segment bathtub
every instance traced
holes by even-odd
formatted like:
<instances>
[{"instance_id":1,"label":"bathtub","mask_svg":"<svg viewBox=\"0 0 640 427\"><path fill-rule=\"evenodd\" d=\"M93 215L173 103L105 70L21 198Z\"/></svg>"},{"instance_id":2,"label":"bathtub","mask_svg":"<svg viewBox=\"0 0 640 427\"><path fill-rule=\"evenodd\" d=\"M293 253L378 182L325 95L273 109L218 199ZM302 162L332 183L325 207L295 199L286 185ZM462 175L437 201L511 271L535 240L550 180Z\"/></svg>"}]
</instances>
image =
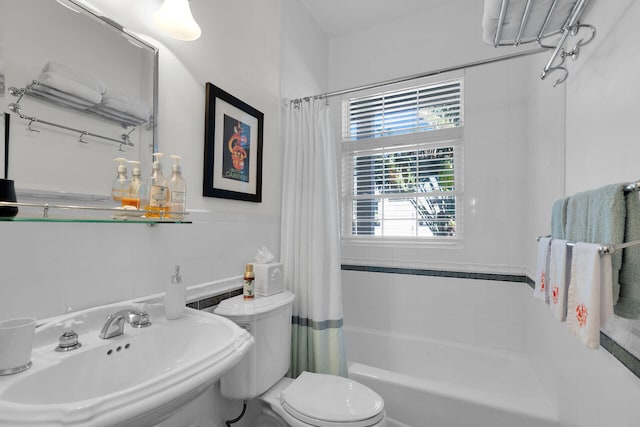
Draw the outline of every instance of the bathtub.
<instances>
[{"instance_id":1,"label":"bathtub","mask_svg":"<svg viewBox=\"0 0 640 427\"><path fill-rule=\"evenodd\" d=\"M349 362L349 377L370 387L383 397L390 427L550 427L559 425L555 412L525 355L458 344L407 337L384 335L368 329L345 327L345 337Z\"/></svg>"}]
</instances>

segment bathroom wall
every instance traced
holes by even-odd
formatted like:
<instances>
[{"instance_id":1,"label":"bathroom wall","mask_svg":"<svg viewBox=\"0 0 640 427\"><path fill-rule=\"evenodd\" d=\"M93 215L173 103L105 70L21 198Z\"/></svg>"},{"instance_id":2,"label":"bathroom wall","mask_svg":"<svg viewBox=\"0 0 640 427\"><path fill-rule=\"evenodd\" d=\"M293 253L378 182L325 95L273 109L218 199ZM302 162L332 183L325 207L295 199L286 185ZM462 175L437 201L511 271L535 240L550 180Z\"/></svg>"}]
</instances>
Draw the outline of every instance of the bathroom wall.
<instances>
[{"instance_id":1,"label":"bathroom wall","mask_svg":"<svg viewBox=\"0 0 640 427\"><path fill-rule=\"evenodd\" d=\"M95 0L89 3L128 28L147 37L160 48L158 136L161 151L183 155L183 175L187 182L187 205L193 224L186 225L92 224L0 222L2 276L0 290L0 318L23 316L45 317L90 306L162 292L175 264L181 264L185 285L190 286L241 275L246 262L252 260L258 247L266 246L278 256L282 148L280 138L280 3L249 0L226 2L221 0L191 2L192 12L204 30L200 40L188 43L171 39L152 28L150 14L160 3L155 1ZM264 142L263 203L254 203L201 197L204 142L204 85L208 80L265 113Z\"/></svg>"},{"instance_id":2,"label":"bathroom wall","mask_svg":"<svg viewBox=\"0 0 640 427\"><path fill-rule=\"evenodd\" d=\"M465 108L463 181L464 203L462 214L464 243L457 247L424 248L418 245L404 246L343 244L343 262L347 264L381 265L479 272L521 273L524 265L523 238L525 187L526 177L524 173L526 143L525 126L527 114L527 87L523 76L531 57L468 69L464 76ZM467 2L458 0L445 3L429 12L388 23L372 29L346 35L330 41L330 90L339 90L449 67L516 52L509 49L503 51L489 47L481 41L482 2ZM342 108L338 98L333 101L336 110Z\"/></svg>"},{"instance_id":3,"label":"bathroom wall","mask_svg":"<svg viewBox=\"0 0 640 427\"><path fill-rule=\"evenodd\" d=\"M543 89L532 93L533 102L548 106L548 109L533 109L539 113L530 127L531 148L529 174L533 181L530 186L531 202L528 240L549 232L549 207L555 198L617 182L633 182L639 180L637 162L640 149L636 142L635 113L640 110L640 90L634 70L640 65L638 57L627 53L638 50L640 31L636 24L640 18L640 3L626 0L622 2L591 2L592 8L583 21L597 27L597 38L584 47L578 60L569 62L570 78L562 89L566 102L564 109L558 109L551 93ZM636 404L640 399L640 380L604 349L586 350L567 332L565 325L552 320L543 304L528 298L526 329L530 357L558 412L563 427L635 426L640 424L640 411ZM607 324L606 333L636 355L640 354L640 347L634 330L640 330L639 322L616 318ZM528 249L528 267L533 270L535 264L535 245ZM567 118L565 128L555 125L555 116ZM558 170L561 157L567 167ZM549 141L564 141L564 144L554 144Z\"/></svg>"},{"instance_id":4,"label":"bathroom wall","mask_svg":"<svg viewBox=\"0 0 640 427\"><path fill-rule=\"evenodd\" d=\"M632 24L638 20L638 2L625 1L612 7L610 2L594 2L585 20L598 28L597 40L584 48L578 62L569 61L570 78L566 84L552 89L554 74L542 82L538 77L549 56L545 53L467 71L466 77L465 167L464 248L438 251L413 248L343 247L343 262L348 264L521 274L533 277L536 259L536 236L549 234L551 203L559 197L614 182L637 181L637 148L632 116L638 109L638 87L632 74L639 60L628 53L637 50L639 32ZM606 350L586 350L569 335L565 326L553 320L544 305L532 299L530 286L520 283L353 271L343 271L345 325L375 329L384 332L447 340L527 353L560 417L562 427L633 426L640 424L640 412L634 404L640 396L640 380ZM330 91L353 87L480 59L491 55L512 53L514 48L489 49L481 44L479 27L482 2L467 3L465 13L460 12L461 2L453 1L430 13L330 41ZM434 47L434 32L448 34L447 43ZM613 330L617 335L629 337L630 325ZM502 126L497 120L505 115L509 120ZM486 202L491 208L488 214L481 209ZM622 17L621 25L612 25Z\"/></svg>"},{"instance_id":5,"label":"bathroom wall","mask_svg":"<svg viewBox=\"0 0 640 427\"><path fill-rule=\"evenodd\" d=\"M281 86L283 99L295 99L317 94L324 93L328 90L328 69L329 41L325 34L320 29L300 0L282 0L282 11L281 24L282 28L281 41Z\"/></svg>"}]
</instances>

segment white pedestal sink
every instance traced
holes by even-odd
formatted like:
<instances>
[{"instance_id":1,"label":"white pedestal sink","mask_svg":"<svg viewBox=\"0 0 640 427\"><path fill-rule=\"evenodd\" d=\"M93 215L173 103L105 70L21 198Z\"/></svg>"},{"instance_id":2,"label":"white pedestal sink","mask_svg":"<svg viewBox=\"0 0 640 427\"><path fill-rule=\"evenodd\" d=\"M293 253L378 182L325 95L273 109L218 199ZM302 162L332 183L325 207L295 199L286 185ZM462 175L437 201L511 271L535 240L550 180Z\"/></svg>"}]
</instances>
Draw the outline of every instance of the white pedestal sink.
<instances>
[{"instance_id":1,"label":"white pedestal sink","mask_svg":"<svg viewBox=\"0 0 640 427\"><path fill-rule=\"evenodd\" d=\"M227 319L208 313L185 308L184 316L177 320L166 320L161 304L154 304L147 306L152 326L136 329L125 323L123 335L104 340L98 336L107 315L130 308L132 305L118 304L83 311L59 321L52 321L36 330L32 358L33 366L25 372L0 378L0 426L150 426L163 420L204 391L240 360L253 343L251 335ZM60 336L68 328L75 329L82 345L79 349L67 352L54 352Z\"/></svg>"}]
</instances>

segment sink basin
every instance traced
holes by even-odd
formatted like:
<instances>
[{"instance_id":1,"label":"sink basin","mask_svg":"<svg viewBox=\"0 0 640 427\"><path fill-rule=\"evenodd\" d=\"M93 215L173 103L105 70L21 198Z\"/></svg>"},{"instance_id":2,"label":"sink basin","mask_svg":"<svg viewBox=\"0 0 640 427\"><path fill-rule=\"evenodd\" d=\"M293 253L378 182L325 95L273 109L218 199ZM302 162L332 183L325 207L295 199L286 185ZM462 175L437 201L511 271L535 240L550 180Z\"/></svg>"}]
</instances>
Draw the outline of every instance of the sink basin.
<instances>
[{"instance_id":1,"label":"sink basin","mask_svg":"<svg viewBox=\"0 0 640 427\"><path fill-rule=\"evenodd\" d=\"M123 335L105 340L97 337L107 315L131 308L131 304L116 304L75 313L72 317L50 321L36 330L32 358L33 366L25 372L0 378L0 426L148 426L160 422L204 391L240 360L253 343L251 335L231 321L213 314L187 309L179 320L166 320L162 304L149 304L146 309L150 316L152 326L136 329L125 323ZM69 328L78 333L81 347L76 350L61 353L54 351L60 335Z\"/></svg>"}]
</instances>

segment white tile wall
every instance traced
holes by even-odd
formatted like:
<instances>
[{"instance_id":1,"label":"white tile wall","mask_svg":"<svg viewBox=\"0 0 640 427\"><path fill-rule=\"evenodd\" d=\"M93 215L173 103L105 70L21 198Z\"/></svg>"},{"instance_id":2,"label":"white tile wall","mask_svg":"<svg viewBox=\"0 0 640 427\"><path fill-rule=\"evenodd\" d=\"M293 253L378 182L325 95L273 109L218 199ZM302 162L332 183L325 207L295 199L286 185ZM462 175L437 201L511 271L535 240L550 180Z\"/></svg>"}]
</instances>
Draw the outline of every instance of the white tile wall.
<instances>
[{"instance_id":1,"label":"white tile wall","mask_svg":"<svg viewBox=\"0 0 640 427\"><path fill-rule=\"evenodd\" d=\"M629 142L637 139L632 116L639 98L632 74L637 57L630 58L627 53L637 49L639 32L635 23L640 4L627 0L613 6L607 2L593 2L586 21L597 21L598 43L588 45L578 61L569 63L571 74L568 84L554 89L551 81L540 81L538 76L548 57L544 54L509 62L507 67L478 67L466 73L464 242L462 247L431 251L415 248L343 247L344 261L367 265L407 266L473 271L500 271L532 275L535 264L535 237L550 233L549 211L554 200L567 194L616 181L638 180L637 156L631 155L638 146ZM385 332L405 332L528 353L545 388L561 417L561 427L639 426L640 380L604 349L593 351L582 348L563 326L551 318L548 308L531 298L531 290L527 285L486 283L482 281L421 277L397 279L392 275L343 271L346 325L378 328ZM333 90L370 83L379 75L398 77L467 61L475 55L488 56L467 40L464 31L452 37L450 52L435 46L424 55L400 63L381 51L370 51L383 36L389 38L395 28L391 24L382 31L345 37L331 41L330 84ZM399 28L394 50L405 54L431 34L448 26L445 17L436 14L418 17L425 25ZM481 12L482 2L473 5L473 13L452 14L463 2L454 1L442 7L443 15L453 17ZM608 119L603 120L599 105L603 99L613 107ZM374 56L379 67L375 69L364 59ZM473 23L468 23L469 37L473 36ZM406 313L390 313L387 306ZM612 25L622 19L622 25Z\"/></svg>"},{"instance_id":2,"label":"white tile wall","mask_svg":"<svg viewBox=\"0 0 640 427\"><path fill-rule=\"evenodd\" d=\"M202 218L194 224L163 224L152 227L142 224L0 223L0 232L4 241L13 243L0 245L0 258L2 265L2 285L0 289L0 319L27 316L41 318L94 306L163 292L176 264L181 265L183 280L187 287L240 275L244 270L245 263L251 261L260 247L267 246L277 257L279 253L279 219L246 215L209 214L209 221ZM224 289L227 284L219 282L220 289Z\"/></svg>"},{"instance_id":3,"label":"white tile wall","mask_svg":"<svg viewBox=\"0 0 640 427\"><path fill-rule=\"evenodd\" d=\"M525 352L525 337L523 333L525 324L524 309L525 299L530 297L530 289L528 285L520 283L449 278L401 274L342 271L345 325L379 330L384 333L390 333L457 342L519 352Z\"/></svg>"}]
</instances>

